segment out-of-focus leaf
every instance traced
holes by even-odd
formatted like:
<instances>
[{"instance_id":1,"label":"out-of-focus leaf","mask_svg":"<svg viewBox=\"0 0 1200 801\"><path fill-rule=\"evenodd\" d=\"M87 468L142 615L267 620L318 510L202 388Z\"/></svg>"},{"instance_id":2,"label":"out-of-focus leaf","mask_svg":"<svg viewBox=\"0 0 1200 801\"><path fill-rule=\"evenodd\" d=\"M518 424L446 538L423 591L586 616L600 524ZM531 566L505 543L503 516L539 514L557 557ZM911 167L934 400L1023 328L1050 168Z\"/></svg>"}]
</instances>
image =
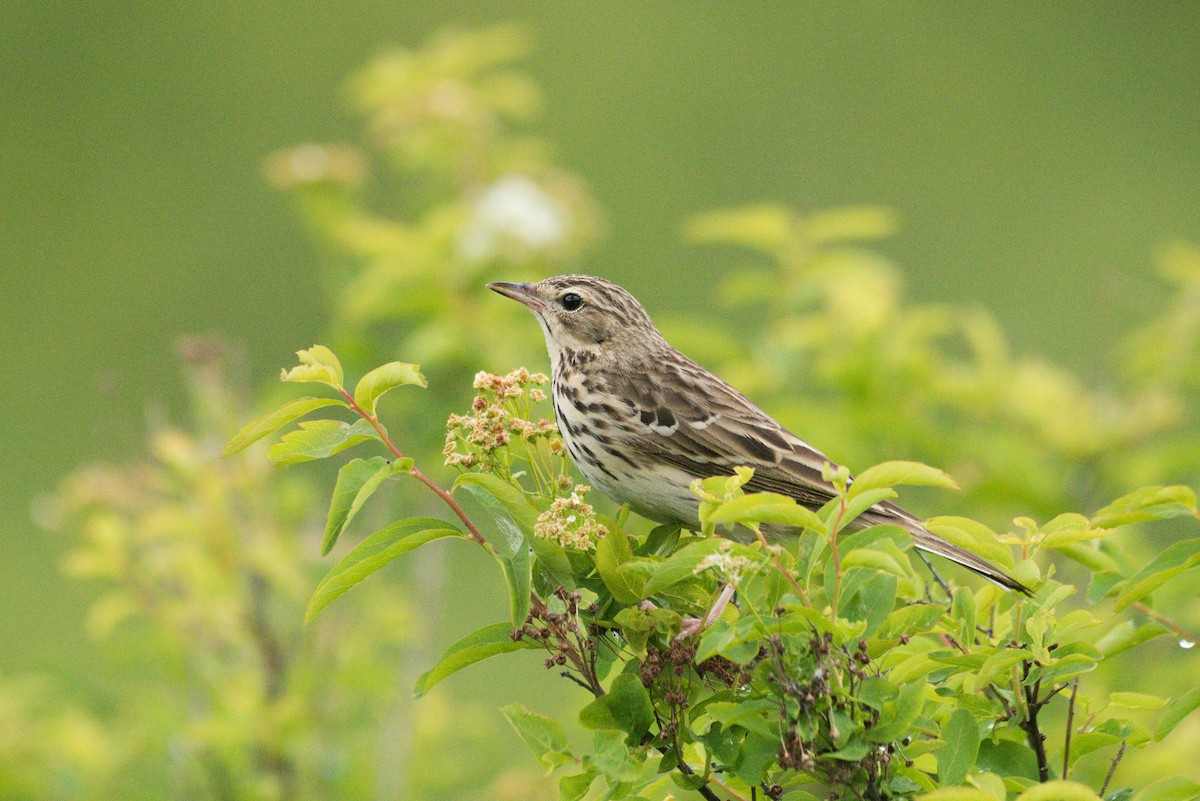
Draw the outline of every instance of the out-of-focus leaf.
<instances>
[{"instance_id":1,"label":"out-of-focus leaf","mask_svg":"<svg viewBox=\"0 0 1200 801\"><path fill-rule=\"evenodd\" d=\"M538 763L549 772L559 765L572 761L570 746L562 727L555 721L547 717L530 711L520 704L514 703L501 708L506 718L533 753Z\"/></svg>"},{"instance_id":2,"label":"out-of-focus leaf","mask_svg":"<svg viewBox=\"0 0 1200 801\"><path fill-rule=\"evenodd\" d=\"M581 773L561 777L559 781L559 801L579 801L586 796L597 775L594 770L588 770Z\"/></svg>"},{"instance_id":3,"label":"out-of-focus leaf","mask_svg":"<svg viewBox=\"0 0 1200 801\"><path fill-rule=\"evenodd\" d=\"M466 538L458 529L443 521L431 518L413 518L395 522L367 538L339 561L317 586L307 608L305 619L309 621L331 602L367 577L401 556L431 541L448 537Z\"/></svg>"},{"instance_id":4,"label":"out-of-focus leaf","mask_svg":"<svg viewBox=\"0 0 1200 801\"><path fill-rule=\"evenodd\" d=\"M374 457L367 459L355 459L342 466L339 471L329 509L320 555L326 555L332 548L345 528L354 518L365 503L385 480L398 474L410 471L414 461L408 458L389 461L383 457Z\"/></svg>"},{"instance_id":5,"label":"out-of-focus leaf","mask_svg":"<svg viewBox=\"0 0 1200 801\"><path fill-rule=\"evenodd\" d=\"M325 384L340 390L344 382L343 371L338 358L325 346L315 345L308 349L296 351L301 364L288 370L281 370L281 382L312 382Z\"/></svg>"},{"instance_id":6,"label":"out-of-focus leaf","mask_svg":"<svg viewBox=\"0 0 1200 801\"><path fill-rule=\"evenodd\" d=\"M412 385L428 387L426 379L419 371L419 365L395 361L380 366L370 371L361 378L356 386L354 393L355 402L370 415L375 416L378 399L387 392L399 386Z\"/></svg>"},{"instance_id":7,"label":"out-of-focus leaf","mask_svg":"<svg viewBox=\"0 0 1200 801\"><path fill-rule=\"evenodd\" d=\"M420 697L435 685L450 675L472 664L495 655L542 646L512 638L513 627L508 622L493 624L482 628L463 638L448 648L436 665L425 673L417 681L414 690L414 697Z\"/></svg>"},{"instance_id":8,"label":"out-of-focus leaf","mask_svg":"<svg viewBox=\"0 0 1200 801\"><path fill-rule=\"evenodd\" d=\"M1030 788L1019 795L1016 801L1102 801L1088 786L1070 781L1052 780Z\"/></svg>"},{"instance_id":9,"label":"out-of-focus leaf","mask_svg":"<svg viewBox=\"0 0 1200 801\"><path fill-rule=\"evenodd\" d=\"M1184 486L1177 485L1162 487L1146 487L1121 497L1099 511L1092 518L1092 526L1099 528L1112 528L1136 522L1165 519L1196 514L1196 497L1194 491Z\"/></svg>"},{"instance_id":10,"label":"out-of-focus leaf","mask_svg":"<svg viewBox=\"0 0 1200 801\"><path fill-rule=\"evenodd\" d=\"M1161 739L1168 735L1180 722L1200 706L1200 687L1194 687L1182 695L1172 700L1164 711L1155 728L1154 733L1155 739Z\"/></svg>"},{"instance_id":11,"label":"out-of-focus leaf","mask_svg":"<svg viewBox=\"0 0 1200 801\"><path fill-rule=\"evenodd\" d=\"M337 405L347 407L342 399L305 397L296 399L246 425L233 436L222 452L222 456L227 457L237 454L256 441L272 433L287 424L319 408Z\"/></svg>"},{"instance_id":12,"label":"out-of-focus leaf","mask_svg":"<svg viewBox=\"0 0 1200 801\"><path fill-rule=\"evenodd\" d=\"M1134 796L1133 801L1194 801L1200 797L1200 783L1186 777L1176 776L1161 780L1150 785L1139 792Z\"/></svg>"},{"instance_id":13,"label":"out-of-focus leaf","mask_svg":"<svg viewBox=\"0 0 1200 801\"><path fill-rule=\"evenodd\" d=\"M1175 576L1200 564L1200 537L1173 543L1128 580L1124 588L1118 596L1115 607L1118 611L1149 594Z\"/></svg>"}]
</instances>

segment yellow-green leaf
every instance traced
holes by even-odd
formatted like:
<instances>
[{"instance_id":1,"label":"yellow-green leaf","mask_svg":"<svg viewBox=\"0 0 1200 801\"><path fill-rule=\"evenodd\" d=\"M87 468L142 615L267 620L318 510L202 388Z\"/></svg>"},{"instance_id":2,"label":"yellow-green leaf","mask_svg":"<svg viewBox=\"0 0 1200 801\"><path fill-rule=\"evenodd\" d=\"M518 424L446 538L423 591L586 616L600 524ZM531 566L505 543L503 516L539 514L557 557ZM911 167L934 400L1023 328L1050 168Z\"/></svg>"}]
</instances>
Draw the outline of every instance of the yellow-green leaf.
<instances>
[{"instance_id":1,"label":"yellow-green leaf","mask_svg":"<svg viewBox=\"0 0 1200 801\"><path fill-rule=\"evenodd\" d=\"M309 382L322 383L337 389L342 389L344 380L343 371L339 361L332 351L322 345L315 345L309 349L296 351L301 364L290 369L281 370L281 382Z\"/></svg>"},{"instance_id":2,"label":"yellow-green leaf","mask_svg":"<svg viewBox=\"0 0 1200 801\"><path fill-rule=\"evenodd\" d=\"M306 397L293 400L281 407L251 422L238 431L231 439L222 452L222 456L227 457L237 454L256 441L272 433L287 424L319 408L336 405L347 406L345 402L339 399Z\"/></svg>"},{"instance_id":3,"label":"yellow-green leaf","mask_svg":"<svg viewBox=\"0 0 1200 801\"><path fill-rule=\"evenodd\" d=\"M354 392L355 402L370 415L375 416L377 400L385 393L398 386L413 385L424 387L428 386L426 379L419 371L419 365L396 361L385 364L370 371L359 380Z\"/></svg>"}]
</instances>

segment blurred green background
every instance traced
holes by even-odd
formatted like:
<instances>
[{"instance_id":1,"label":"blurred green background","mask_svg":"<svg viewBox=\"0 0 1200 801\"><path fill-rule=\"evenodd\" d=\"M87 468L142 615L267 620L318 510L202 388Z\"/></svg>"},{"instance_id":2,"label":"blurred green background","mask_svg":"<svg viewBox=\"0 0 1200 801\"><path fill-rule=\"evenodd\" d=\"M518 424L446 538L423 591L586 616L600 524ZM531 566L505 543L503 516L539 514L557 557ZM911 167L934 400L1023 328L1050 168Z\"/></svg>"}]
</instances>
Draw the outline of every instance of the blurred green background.
<instances>
[{"instance_id":1,"label":"blurred green background","mask_svg":"<svg viewBox=\"0 0 1200 801\"><path fill-rule=\"evenodd\" d=\"M608 237L584 267L623 282L659 314L684 309L706 296L706 281L737 262L728 253L681 244L680 224L695 212L753 201L777 201L803 210L858 203L889 205L902 216L902 231L881 247L905 269L912 296L981 304L993 309L1018 346L1102 379L1107 346L1162 299L1162 288L1146 281L1155 248L1174 238L1200 239L1200 6L1194 3L921 4L443 3L70 4L0 3L0 390L3 394L0 573L0 673L45 672L102 700L112 668L82 629L87 587L57 577L62 544L33 526L33 501L80 463L140 454L148 416L179 414L183 394L172 343L183 333L218 331L247 344L251 376L266 376L325 331L316 255L289 199L266 185L263 157L296 142L356 140L360 124L342 102L345 78L391 44L414 45L437 30L513 20L527 26L536 47L525 65L545 91L545 111L535 129L557 148L557 161L585 176L608 217Z\"/></svg>"}]
</instances>

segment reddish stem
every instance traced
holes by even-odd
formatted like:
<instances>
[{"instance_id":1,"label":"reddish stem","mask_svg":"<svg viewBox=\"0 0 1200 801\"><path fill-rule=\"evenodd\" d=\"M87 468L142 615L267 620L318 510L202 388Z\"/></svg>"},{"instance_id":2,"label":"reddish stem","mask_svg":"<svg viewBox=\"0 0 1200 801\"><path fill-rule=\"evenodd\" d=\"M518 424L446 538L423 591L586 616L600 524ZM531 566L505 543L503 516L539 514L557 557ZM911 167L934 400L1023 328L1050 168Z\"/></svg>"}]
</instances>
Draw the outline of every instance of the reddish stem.
<instances>
[{"instance_id":1,"label":"reddish stem","mask_svg":"<svg viewBox=\"0 0 1200 801\"><path fill-rule=\"evenodd\" d=\"M459 518L472 536L479 544L490 550L491 546L450 493L429 478L414 465L409 471L413 476L441 498ZM406 458L387 434L375 415L370 414L360 406L349 392L341 387L337 388L354 412L369 422L376 431L382 441L397 459Z\"/></svg>"}]
</instances>

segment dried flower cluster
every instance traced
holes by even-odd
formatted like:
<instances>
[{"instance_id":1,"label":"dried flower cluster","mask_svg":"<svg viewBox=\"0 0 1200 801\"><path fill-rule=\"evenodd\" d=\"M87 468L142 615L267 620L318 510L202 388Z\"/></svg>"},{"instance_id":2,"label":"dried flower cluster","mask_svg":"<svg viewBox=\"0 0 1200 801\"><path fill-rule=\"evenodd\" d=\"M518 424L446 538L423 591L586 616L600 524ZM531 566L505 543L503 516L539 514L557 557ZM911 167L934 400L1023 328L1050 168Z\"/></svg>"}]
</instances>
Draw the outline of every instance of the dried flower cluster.
<instances>
[{"instance_id":1,"label":"dried flower cluster","mask_svg":"<svg viewBox=\"0 0 1200 801\"><path fill-rule=\"evenodd\" d=\"M550 381L546 375L520 368L502 376L479 371L472 384L478 393L473 401L470 415L453 414L448 418L444 452L446 465L511 475L512 457L534 459L538 441L544 441L548 455L555 458L563 453L564 449L555 424L546 418L530 419L533 405L546 400L546 392L540 388ZM524 453L513 454L509 448L513 442L525 443ZM557 476L552 481L561 484Z\"/></svg>"},{"instance_id":2,"label":"dried flower cluster","mask_svg":"<svg viewBox=\"0 0 1200 801\"><path fill-rule=\"evenodd\" d=\"M596 542L607 534L607 529L596 520L593 507L582 498L591 490L588 485L576 485L569 496L557 498L551 503L550 508L539 515L534 528L535 536L554 541L562 547L583 550L591 550Z\"/></svg>"},{"instance_id":3,"label":"dried flower cluster","mask_svg":"<svg viewBox=\"0 0 1200 801\"><path fill-rule=\"evenodd\" d=\"M732 542L726 541L721 544L721 550L715 553L707 555L697 563L694 569L694 574L698 574L706 570L714 570L726 582L736 587L747 573L747 570L755 567L762 563L756 563L747 557L729 553L732 547Z\"/></svg>"}]
</instances>

